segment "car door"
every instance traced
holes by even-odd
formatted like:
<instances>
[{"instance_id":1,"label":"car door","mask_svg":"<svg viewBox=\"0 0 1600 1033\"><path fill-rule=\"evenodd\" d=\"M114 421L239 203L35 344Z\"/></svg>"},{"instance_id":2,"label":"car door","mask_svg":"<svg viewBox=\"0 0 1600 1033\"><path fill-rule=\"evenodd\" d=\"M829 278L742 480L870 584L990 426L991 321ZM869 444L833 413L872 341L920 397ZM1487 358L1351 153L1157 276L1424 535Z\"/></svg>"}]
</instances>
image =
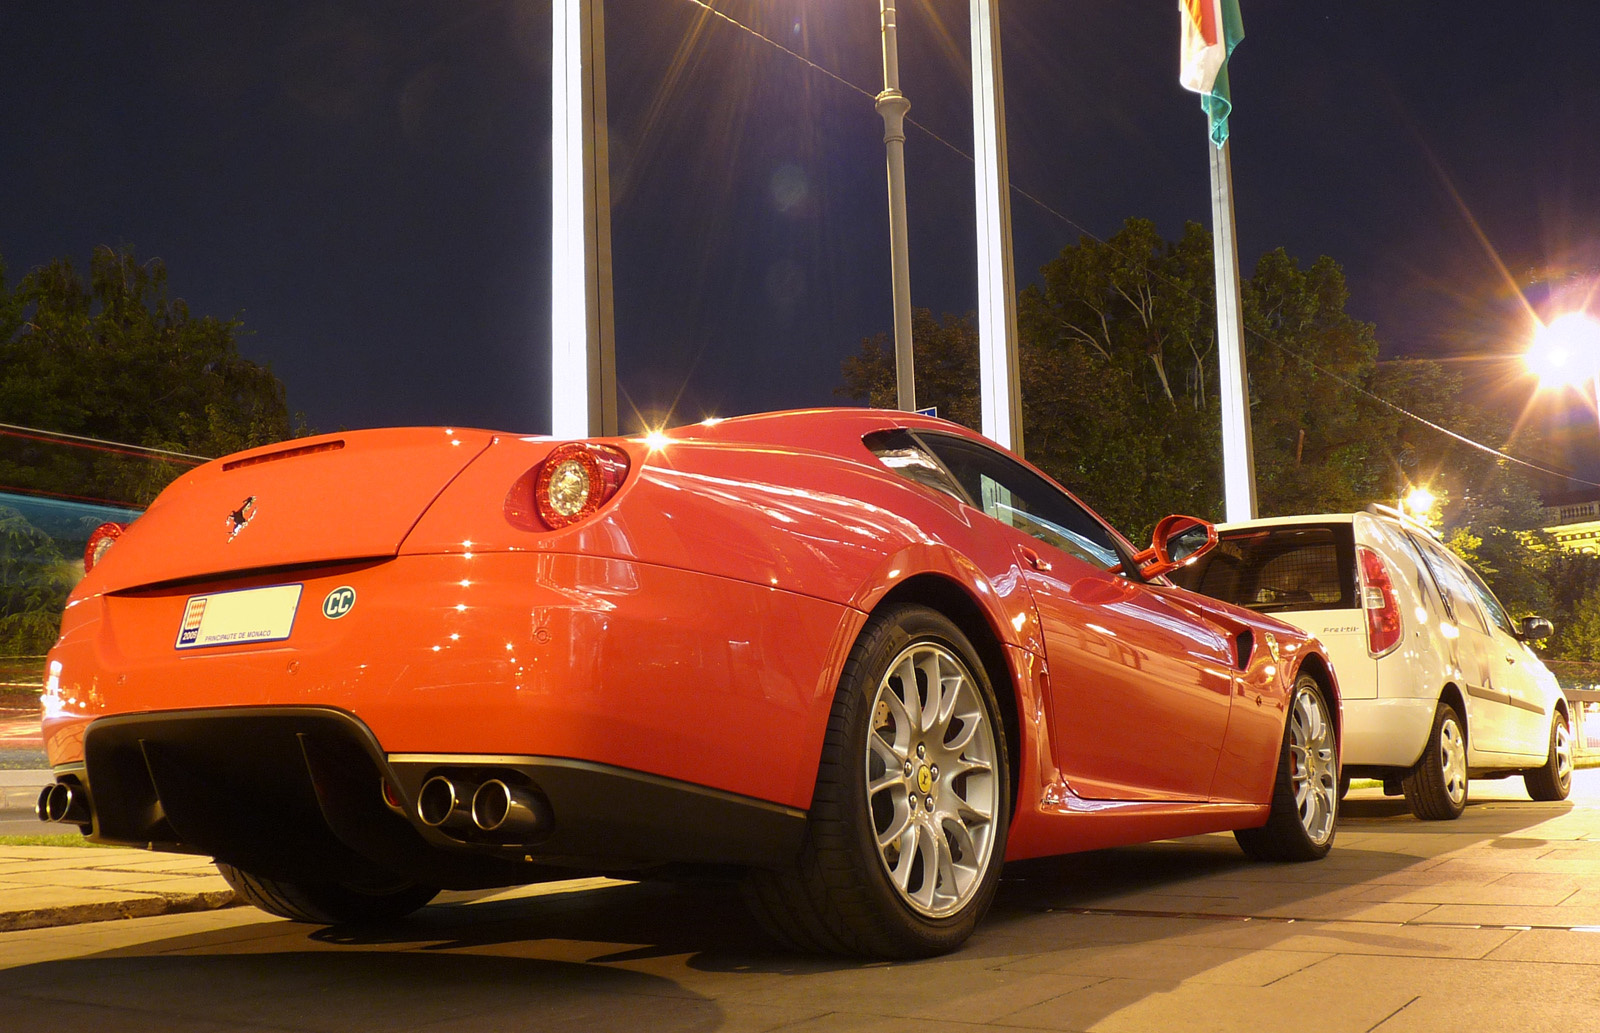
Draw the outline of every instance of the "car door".
<instances>
[{"instance_id":1,"label":"car door","mask_svg":"<svg viewBox=\"0 0 1600 1033\"><path fill-rule=\"evenodd\" d=\"M1233 646L1217 626L1164 598L1158 590L1107 570L1122 561L1112 532L1080 504L1033 471L1000 452L964 438L929 434L920 436L989 519L993 532L1010 540L1040 616L1050 678L1049 718L1057 764L1078 796L1094 799L1208 799L1226 730L1234 685Z\"/></svg>"},{"instance_id":2,"label":"car door","mask_svg":"<svg viewBox=\"0 0 1600 1033\"><path fill-rule=\"evenodd\" d=\"M1514 632L1509 616L1492 592L1471 567L1463 563L1461 569L1475 592L1481 608L1489 622L1492 642L1489 657L1495 689L1506 696L1508 707L1505 752L1543 757L1548 751L1550 729L1544 690L1535 672L1538 660Z\"/></svg>"},{"instance_id":3,"label":"car door","mask_svg":"<svg viewBox=\"0 0 1600 1033\"><path fill-rule=\"evenodd\" d=\"M1466 716L1469 749L1504 752L1511 740L1512 726L1509 697L1497 687L1492 657L1496 644L1490 636L1488 623L1479 611L1472 585L1458 561L1441 546L1429 539L1408 532L1408 537L1422 557L1449 612L1455 652L1454 662L1459 671L1469 712Z\"/></svg>"}]
</instances>

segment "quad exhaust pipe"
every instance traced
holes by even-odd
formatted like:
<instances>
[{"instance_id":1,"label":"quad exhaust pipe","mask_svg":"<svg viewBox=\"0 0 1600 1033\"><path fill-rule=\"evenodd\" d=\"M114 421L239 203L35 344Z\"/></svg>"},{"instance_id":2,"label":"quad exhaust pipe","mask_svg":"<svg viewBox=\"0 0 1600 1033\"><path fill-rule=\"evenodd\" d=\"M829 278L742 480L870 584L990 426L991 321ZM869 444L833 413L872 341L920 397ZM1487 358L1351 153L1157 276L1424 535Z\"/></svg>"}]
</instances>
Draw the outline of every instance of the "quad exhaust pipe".
<instances>
[{"instance_id":1,"label":"quad exhaust pipe","mask_svg":"<svg viewBox=\"0 0 1600 1033\"><path fill-rule=\"evenodd\" d=\"M534 789L510 783L500 778L490 778L480 783L440 774L432 776L423 783L417 799L417 817L426 826L471 836L486 834L498 841L520 842L548 832L553 824L553 813L543 794Z\"/></svg>"},{"instance_id":2,"label":"quad exhaust pipe","mask_svg":"<svg viewBox=\"0 0 1600 1033\"><path fill-rule=\"evenodd\" d=\"M42 790L36 802L35 810L38 818L43 822L86 825L92 822L92 807L88 790L80 784L65 782L56 782Z\"/></svg>"}]
</instances>

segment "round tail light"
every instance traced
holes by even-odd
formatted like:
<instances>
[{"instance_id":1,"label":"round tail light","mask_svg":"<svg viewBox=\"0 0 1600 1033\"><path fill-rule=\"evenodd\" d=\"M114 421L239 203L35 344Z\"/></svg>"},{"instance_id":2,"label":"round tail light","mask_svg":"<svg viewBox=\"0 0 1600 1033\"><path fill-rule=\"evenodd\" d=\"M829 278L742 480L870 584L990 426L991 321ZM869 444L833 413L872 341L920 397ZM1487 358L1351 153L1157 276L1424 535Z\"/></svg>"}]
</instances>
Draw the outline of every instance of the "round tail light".
<instances>
[{"instance_id":1,"label":"round tail light","mask_svg":"<svg viewBox=\"0 0 1600 1033\"><path fill-rule=\"evenodd\" d=\"M616 493L625 479L630 464L626 454L612 447L581 442L562 445L553 450L541 465L519 480L507 502L507 517L520 526L523 522L516 518L523 508L517 501L520 486L530 482L533 506L544 526L551 529L560 529L587 518Z\"/></svg>"}]
</instances>

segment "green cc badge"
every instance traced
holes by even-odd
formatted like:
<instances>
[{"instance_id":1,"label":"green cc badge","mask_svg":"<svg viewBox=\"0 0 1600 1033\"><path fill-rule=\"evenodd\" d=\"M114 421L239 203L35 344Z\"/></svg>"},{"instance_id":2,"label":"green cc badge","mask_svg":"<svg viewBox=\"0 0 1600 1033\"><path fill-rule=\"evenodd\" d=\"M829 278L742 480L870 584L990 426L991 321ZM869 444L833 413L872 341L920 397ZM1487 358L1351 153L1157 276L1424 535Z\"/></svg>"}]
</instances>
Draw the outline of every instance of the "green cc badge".
<instances>
[{"instance_id":1,"label":"green cc badge","mask_svg":"<svg viewBox=\"0 0 1600 1033\"><path fill-rule=\"evenodd\" d=\"M328 593L322 604L322 613L329 619L337 619L343 617L353 608L356 598L355 590L348 586L341 586Z\"/></svg>"}]
</instances>

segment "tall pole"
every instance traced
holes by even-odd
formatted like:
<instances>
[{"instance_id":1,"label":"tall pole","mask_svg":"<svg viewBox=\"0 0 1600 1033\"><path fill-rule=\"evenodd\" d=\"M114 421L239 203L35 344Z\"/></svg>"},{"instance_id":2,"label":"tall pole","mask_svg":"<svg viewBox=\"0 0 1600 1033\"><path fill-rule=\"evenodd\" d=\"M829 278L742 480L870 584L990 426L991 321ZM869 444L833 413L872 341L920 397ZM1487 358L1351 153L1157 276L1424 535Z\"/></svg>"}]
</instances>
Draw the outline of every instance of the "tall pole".
<instances>
[{"instance_id":1,"label":"tall pole","mask_svg":"<svg viewBox=\"0 0 1600 1033\"><path fill-rule=\"evenodd\" d=\"M572 438L615 435L618 431L615 374L608 149L606 118L603 0L553 0L552 79L552 326L551 349L552 435Z\"/></svg>"},{"instance_id":2,"label":"tall pole","mask_svg":"<svg viewBox=\"0 0 1600 1033\"><path fill-rule=\"evenodd\" d=\"M998 12L998 0L970 0L977 230L979 346L980 350L980 410L983 435L1021 455L1023 451L1022 419L1008 170Z\"/></svg>"},{"instance_id":3,"label":"tall pole","mask_svg":"<svg viewBox=\"0 0 1600 1033\"><path fill-rule=\"evenodd\" d=\"M902 410L916 410L904 160L904 120L911 104L899 90L897 34L895 0L881 0L881 16L884 89L876 98L876 109L883 120L887 169L897 393L897 407Z\"/></svg>"},{"instance_id":4,"label":"tall pole","mask_svg":"<svg viewBox=\"0 0 1600 1033\"><path fill-rule=\"evenodd\" d=\"M1208 136L1207 145L1210 155L1211 191L1218 332L1220 402L1222 410L1225 512L1227 521L1252 520L1258 514L1252 438L1244 357L1239 269L1235 229L1229 144L1214 146Z\"/></svg>"}]
</instances>

